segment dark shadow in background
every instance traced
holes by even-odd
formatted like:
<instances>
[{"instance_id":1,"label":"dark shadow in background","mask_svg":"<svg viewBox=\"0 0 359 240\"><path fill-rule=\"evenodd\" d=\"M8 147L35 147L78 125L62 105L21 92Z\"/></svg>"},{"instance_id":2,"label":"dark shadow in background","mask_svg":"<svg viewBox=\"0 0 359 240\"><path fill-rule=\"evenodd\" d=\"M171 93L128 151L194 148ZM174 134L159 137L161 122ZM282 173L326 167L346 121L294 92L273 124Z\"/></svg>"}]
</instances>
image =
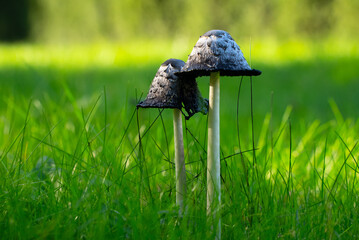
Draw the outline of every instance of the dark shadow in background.
<instances>
[{"instance_id":1,"label":"dark shadow in background","mask_svg":"<svg viewBox=\"0 0 359 240\"><path fill-rule=\"evenodd\" d=\"M29 0L14 0L16 1L8 0L0 0L0 41L4 42L8 42L23 41L28 40L30 32L29 9L30 7Z\"/></svg>"}]
</instances>

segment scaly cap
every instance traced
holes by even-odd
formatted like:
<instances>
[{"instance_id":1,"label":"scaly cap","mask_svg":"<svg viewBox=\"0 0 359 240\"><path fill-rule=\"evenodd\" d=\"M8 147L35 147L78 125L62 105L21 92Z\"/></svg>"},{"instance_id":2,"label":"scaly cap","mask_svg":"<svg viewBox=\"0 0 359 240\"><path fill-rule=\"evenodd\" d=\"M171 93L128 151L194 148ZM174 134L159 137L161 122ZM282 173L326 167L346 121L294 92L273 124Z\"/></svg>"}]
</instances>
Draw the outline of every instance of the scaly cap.
<instances>
[{"instance_id":1,"label":"scaly cap","mask_svg":"<svg viewBox=\"0 0 359 240\"><path fill-rule=\"evenodd\" d=\"M200 112L207 115L208 109L208 100L202 97L194 77L190 76L186 77L179 77L174 74L181 70L185 63L181 60L175 59L169 59L163 63L162 63L156 74L156 75L152 82L147 96L145 100L140 102L136 107L149 108L176 108L181 109L183 106L188 114L185 119L188 119L196 113Z\"/></svg>"},{"instance_id":2,"label":"scaly cap","mask_svg":"<svg viewBox=\"0 0 359 240\"><path fill-rule=\"evenodd\" d=\"M209 76L211 72L215 72L219 71L221 76L252 76L261 75L260 71L250 68L239 47L227 31L220 30L211 30L200 37L190 54L186 63L180 72L175 74L179 76L186 76L190 75L195 77L202 76Z\"/></svg>"},{"instance_id":3,"label":"scaly cap","mask_svg":"<svg viewBox=\"0 0 359 240\"><path fill-rule=\"evenodd\" d=\"M150 89L147 96L145 100L137 104L137 107L148 108L175 108L182 109L181 99L181 95L179 83L178 78L174 73L180 71L184 64L186 64L182 61L177 59L169 59L163 63L162 63L155 76L151 84Z\"/></svg>"}]
</instances>

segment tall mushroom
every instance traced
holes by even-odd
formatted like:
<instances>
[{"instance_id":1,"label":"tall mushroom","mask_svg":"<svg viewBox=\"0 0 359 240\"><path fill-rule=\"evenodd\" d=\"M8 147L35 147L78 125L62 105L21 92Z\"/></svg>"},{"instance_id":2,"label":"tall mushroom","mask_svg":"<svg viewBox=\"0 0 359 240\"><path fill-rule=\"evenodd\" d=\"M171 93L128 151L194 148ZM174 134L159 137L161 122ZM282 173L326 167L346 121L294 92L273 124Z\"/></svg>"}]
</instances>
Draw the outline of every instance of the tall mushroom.
<instances>
[{"instance_id":1,"label":"tall mushroom","mask_svg":"<svg viewBox=\"0 0 359 240\"><path fill-rule=\"evenodd\" d=\"M200 37L188 58L187 62L180 72L175 74L181 77L189 77L210 76L209 102L208 125L207 176L207 215L212 216L214 222L213 227L216 228L216 236L219 240L221 236L220 217L221 198L220 177L220 87L220 75L225 76L256 76L261 74L261 72L250 67L244 57L238 45L226 31L220 30L211 30Z\"/></svg>"},{"instance_id":2,"label":"tall mushroom","mask_svg":"<svg viewBox=\"0 0 359 240\"><path fill-rule=\"evenodd\" d=\"M182 105L188 113L187 119L188 119L197 112L201 112L206 115L208 111L208 100L203 99L199 91L194 77L189 76L182 78L173 74L181 70L185 63L181 60L175 59L169 59L161 64L152 82L146 99L138 104L137 107L146 108L169 108L173 109L174 140L175 152L176 189L176 203L180 208L180 213L183 213L184 209L184 201L186 193L186 178L184 154L182 120L181 113Z\"/></svg>"}]
</instances>

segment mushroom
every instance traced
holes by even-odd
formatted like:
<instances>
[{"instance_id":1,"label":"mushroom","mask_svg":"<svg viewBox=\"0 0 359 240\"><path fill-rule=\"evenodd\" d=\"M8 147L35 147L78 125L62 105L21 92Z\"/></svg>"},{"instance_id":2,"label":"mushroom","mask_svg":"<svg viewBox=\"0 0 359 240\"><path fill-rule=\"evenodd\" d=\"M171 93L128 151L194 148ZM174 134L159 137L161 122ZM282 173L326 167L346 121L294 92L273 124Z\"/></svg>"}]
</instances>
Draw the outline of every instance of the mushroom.
<instances>
[{"instance_id":1,"label":"mushroom","mask_svg":"<svg viewBox=\"0 0 359 240\"><path fill-rule=\"evenodd\" d=\"M217 238L220 238L221 232L219 211L221 202L220 177L220 114L220 75L225 76L256 76L261 74L261 72L250 67L244 57L238 45L226 31L220 30L211 30L200 37L188 58L187 62L180 72L175 73L181 77L189 77L210 76L209 103L208 123L207 178L207 215L212 216L215 224Z\"/></svg>"},{"instance_id":2,"label":"mushroom","mask_svg":"<svg viewBox=\"0 0 359 240\"><path fill-rule=\"evenodd\" d=\"M152 82L147 96L145 100L140 102L136 107L147 108L169 108L173 109L174 140L175 152L176 189L176 203L180 208L180 213L182 213L184 209L184 201L186 193L186 178L184 154L182 120L181 113L182 105L188 114L185 119L188 119L196 113L201 112L206 115L208 111L208 100L202 98L194 77L189 76L184 78L179 77L173 74L181 70L185 63L181 60L175 59L169 59L161 64Z\"/></svg>"}]
</instances>

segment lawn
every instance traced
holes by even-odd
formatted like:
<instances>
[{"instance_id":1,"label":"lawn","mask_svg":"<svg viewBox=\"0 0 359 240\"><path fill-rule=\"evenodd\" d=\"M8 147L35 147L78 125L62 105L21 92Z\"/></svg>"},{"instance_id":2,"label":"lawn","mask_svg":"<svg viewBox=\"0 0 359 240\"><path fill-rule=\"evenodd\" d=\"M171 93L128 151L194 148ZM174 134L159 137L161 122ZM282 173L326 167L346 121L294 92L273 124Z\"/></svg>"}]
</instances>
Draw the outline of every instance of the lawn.
<instances>
[{"instance_id":1,"label":"lawn","mask_svg":"<svg viewBox=\"0 0 359 240\"><path fill-rule=\"evenodd\" d=\"M63 46L0 45L0 232L3 239L81 238L85 239L166 239L207 238L210 232L206 226L206 116L198 114L185 123L185 145L188 191L187 212L181 219L175 205L175 186L173 156L172 112L167 110L147 109L136 110L135 104L146 95L150 84L160 64L169 57L185 59L193 45L185 42L139 42L123 45ZM359 83L359 50L354 43L328 41L321 43L310 43L306 41L255 43L243 40L241 47L251 67L262 70L263 74L253 78L253 126L251 125L250 92L250 77L221 78L221 167L223 204L222 211L222 239L258 238L355 239L359 237L358 183ZM198 83L203 96L208 97L209 78L199 78Z\"/></svg>"}]
</instances>

